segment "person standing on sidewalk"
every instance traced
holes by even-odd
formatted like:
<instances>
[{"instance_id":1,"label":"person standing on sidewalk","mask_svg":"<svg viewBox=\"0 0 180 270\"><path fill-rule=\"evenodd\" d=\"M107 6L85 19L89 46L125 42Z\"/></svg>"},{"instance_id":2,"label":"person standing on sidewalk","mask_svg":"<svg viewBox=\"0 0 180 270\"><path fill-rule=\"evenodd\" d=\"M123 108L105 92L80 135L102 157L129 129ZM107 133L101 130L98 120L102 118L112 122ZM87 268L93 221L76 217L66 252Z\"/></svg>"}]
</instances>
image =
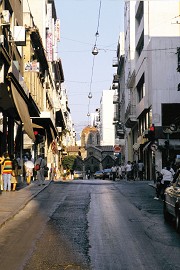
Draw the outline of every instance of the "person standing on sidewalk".
<instances>
[{"instance_id":1,"label":"person standing on sidewalk","mask_svg":"<svg viewBox=\"0 0 180 270\"><path fill-rule=\"evenodd\" d=\"M8 153L5 153L4 156L4 161L2 162L3 166L2 171L3 176L4 188L3 190L5 191L8 190L6 191L11 191L11 183L12 167L12 159L11 161L10 157Z\"/></svg>"},{"instance_id":2,"label":"person standing on sidewalk","mask_svg":"<svg viewBox=\"0 0 180 270\"><path fill-rule=\"evenodd\" d=\"M31 179L33 175L33 172L34 164L31 159L31 156L28 156L28 159L24 164L25 169L26 173L26 180L28 186L31 182Z\"/></svg>"},{"instance_id":3,"label":"person standing on sidewalk","mask_svg":"<svg viewBox=\"0 0 180 270\"><path fill-rule=\"evenodd\" d=\"M13 155L10 156L12 163L12 172L11 177L12 191L15 191L16 190L16 186L18 182L18 163L16 159L15 159Z\"/></svg>"},{"instance_id":4,"label":"person standing on sidewalk","mask_svg":"<svg viewBox=\"0 0 180 270\"><path fill-rule=\"evenodd\" d=\"M46 166L46 162L45 161L42 157L43 156L39 155L38 158L35 163L35 168L38 163L40 167L39 171L38 169L37 172L37 178L39 185L38 183L39 187L41 185L45 185L44 180L45 182L44 171L44 167Z\"/></svg>"}]
</instances>

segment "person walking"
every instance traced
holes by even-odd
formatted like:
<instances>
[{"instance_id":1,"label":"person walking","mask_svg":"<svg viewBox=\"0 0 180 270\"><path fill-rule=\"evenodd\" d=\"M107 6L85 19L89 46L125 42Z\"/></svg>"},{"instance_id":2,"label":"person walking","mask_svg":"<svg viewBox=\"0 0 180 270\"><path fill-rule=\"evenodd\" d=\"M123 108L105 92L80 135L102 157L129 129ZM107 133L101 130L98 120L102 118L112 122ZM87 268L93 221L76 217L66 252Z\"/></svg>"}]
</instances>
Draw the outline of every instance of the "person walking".
<instances>
[{"instance_id":1,"label":"person walking","mask_svg":"<svg viewBox=\"0 0 180 270\"><path fill-rule=\"evenodd\" d=\"M122 178L122 169L120 164L117 168L117 177L120 181Z\"/></svg>"},{"instance_id":2,"label":"person walking","mask_svg":"<svg viewBox=\"0 0 180 270\"><path fill-rule=\"evenodd\" d=\"M114 165L111 169L113 181L117 180L116 179L117 169L118 168Z\"/></svg>"},{"instance_id":3,"label":"person walking","mask_svg":"<svg viewBox=\"0 0 180 270\"><path fill-rule=\"evenodd\" d=\"M18 163L16 159L15 159L13 155L11 155L11 158L10 156L12 163L12 172L11 177L12 191L15 191L16 190L16 186L18 182Z\"/></svg>"},{"instance_id":4,"label":"person walking","mask_svg":"<svg viewBox=\"0 0 180 270\"><path fill-rule=\"evenodd\" d=\"M138 176L140 181L143 181L143 176L144 168L144 164L140 159L138 162Z\"/></svg>"},{"instance_id":5,"label":"person walking","mask_svg":"<svg viewBox=\"0 0 180 270\"><path fill-rule=\"evenodd\" d=\"M8 153L5 153L4 156L4 161L2 163L3 165L2 172L3 177L4 189L2 190L7 191L11 191L11 183L12 167L12 159L11 161L10 157Z\"/></svg>"},{"instance_id":6,"label":"person walking","mask_svg":"<svg viewBox=\"0 0 180 270\"><path fill-rule=\"evenodd\" d=\"M26 174L26 180L28 186L31 182L31 178L33 177L33 172L34 164L31 159L32 159L31 156L28 156L28 160L26 162L25 160L24 166Z\"/></svg>"},{"instance_id":7,"label":"person walking","mask_svg":"<svg viewBox=\"0 0 180 270\"><path fill-rule=\"evenodd\" d=\"M46 166L46 162L45 161L40 154L39 156L38 154L38 157L35 163L35 169L38 164L39 166L39 170L37 170L37 178L39 185L38 183L39 187L41 185L45 185L44 180L45 182L44 171L44 167Z\"/></svg>"},{"instance_id":8,"label":"person walking","mask_svg":"<svg viewBox=\"0 0 180 270\"><path fill-rule=\"evenodd\" d=\"M132 165L130 161L128 161L125 167L126 171L127 178L128 182L132 177Z\"/></svg>"},{"instance_id":9,"label":"person walking","mask_svg":"<svg viewBox=\"0 0 180 270\"><path fill-rule=\"evenodd\" d=\"M166 167L163 168L160 173L161 173L162 177L159 188L157 192L157 196L153 198L158 200L161 193L162 193L161 197L163 198L164 197L164 193L165 189L169 186L172 181L173 183L173 177L175 173L173 169L171 167L169 161L166 166Z\"/></svg>"},{"instance_id":10,"label":"person walking","mask_svg":"<svg viewBox=\"0 0 180 270\"><path fill-rule=\"evenodd\" d=\"M138 172L138 165L136 161L135 160L132 164L133 169L133 173L132 174L134 175L132 176L134 181L137 180Z\"/></svg>"},{"instance_id":11,"label":"person walking","mask_svg":"<svg viewBox=\"0 0 180 270\"><path fill-rule=\"evenodd\" d=\"M126 171L124 163L121 164L121 169L122 179L125 179Z\"/></svg>"}]
</instances>

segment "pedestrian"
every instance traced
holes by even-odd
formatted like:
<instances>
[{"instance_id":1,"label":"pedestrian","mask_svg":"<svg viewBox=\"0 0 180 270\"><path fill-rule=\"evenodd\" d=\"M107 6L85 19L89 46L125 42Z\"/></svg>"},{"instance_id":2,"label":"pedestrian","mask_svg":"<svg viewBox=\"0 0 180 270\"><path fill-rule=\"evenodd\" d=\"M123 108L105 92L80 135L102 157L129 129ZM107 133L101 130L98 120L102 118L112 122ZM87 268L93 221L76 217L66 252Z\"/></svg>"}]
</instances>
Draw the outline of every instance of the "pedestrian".
<instances>
[{"instance_id":1,"label":"pedestrian","mask_svg":"<svg viewBox=\"0 0 180 270\"><path fill-rule=\"evenodd\" d=\"M9 154L7 153L4 154L4 159L2 163L3 166L2 171L3 178L4 188L3 190L6 191L11 191L11 183L12 167L12 160L10 158Z\"/></svg>"},{"instance_id":2,"label":"pedestrian","mask_svg":"<svg viewBox=\"0 0 180 270\"><path fill-rule=\"evenodd\" d=\"M54 167L54 163L51 163L50 174L50 180L54 180L53 181L55 180L56 168Z\"/></svg>"},{"instance_id":3,"label":"pedestrian","mask_svg":"<svg viewBox=\"0 0 180 270\"><path fill-rule=\"evenodd\" d=\"M39 187L41 185L45 185L44 180L45 182L44 171L44 167L46 166L46 162L45 161L41 155L38 155L38 157L35 163L35 169L37 172L37 178L39 185L38 183ZM36 168L39 167L39 169Z\"/></svg>"},{"instance_id":4,"label":"pedestrian","mask_svg":"<svg viewBox=\"0 0 180 270\"><path fill-rule=\"evenodd\" d=\"M33 172L34 164L31 159L31 156L28 156L28 160L26 162L25 160L24 166L26 175L25 175L26 177L26 181L28 186L31 182L31 178L33 177Z\"/></svg>"},{"instance_id":5,"label":"pedestrian","mask_svg":"<svg viewBox=\"0 0 180 270\"><path fill-rule=\"evenodd\" d=\"M140 181L142 181L143 180L144 166L143 162L140 160L138 162L138 176Z\"/></svg>"},{"instance_id":6,"label":"pedestrian","mask_svg":"<svg viewBox=\"0 0 180 270\"><path fill-rule=\"evenodd\" d=\"M4 156L3 156L1 157L0 158L0 191L4 190L3 189L3 180L2 173L3 165L2 164L4 160Z\"/></svg>"},{"instance_id":7,"label":"pedestrian","mask_svg":"<svg viewBox=\"0 0 180 270\"><path fill-rule=\"evenodd\" d=\"M115 181L116 180L117 172L117 167L115 165L111 168L112 176L112 180Z\"/></svg>"},{"instance_id":8,"label":"pedestrian","mask_svg":"<svg viewBox=\"0 0 180 270\"><path fill-rule=\"evenodd\" d=\"M130 161L128 161L125 167L127 178L128 182L132 177L132 165Z\"/></svg>"},{"instance_id":9,"label":"pedestrian","mask_svg":"<svg viewBox=\"0 0 180 270\"><path fill-rule=\"evenodd\" d=\"M133 173L132 177L134 181L137 179L138 173L138 165L136 161L135 160L132 164L133 169Z\"/></svg>"},{"instance_id":10,"label":"pedestrian","mask_svg":"<svg viewBox=\"0 0 180 270\"><path fill-rule=\"evenodd\" d=\"M173 180L173 177L175 173L173 169L171 167L169 162L167 162L166 167L163 168L160 173L161 173L162 177L158 192L157 193L157 197L155 197L153 198L158 200L161 193L163 194L161 196L163 200L164 195L164 192L165 190L170 184Z\"/></svg>"},{"instance_id":11,"label":"pedestrian","mask_svg":"<svg viewBox=\"0 0 180 270\"><path fill-rule=\"evenodd\" d=\"M74 170L72 169L70 170L71 176L71 180L75 179L74 178Z\"/></svg>"},{"instance_id":12,"label":"pedestrian","mask_svg":"<svg viewBox=\"0 0 180 270\"><path fill-rule=\"evenodd\" d=\"M122 178L122 170L121 165L117 167L117 176L120 181Z\"/></svg>"},{"instance_id":13,"label":"pedestrian","mask_svg":"<svg viewBox=\"0 0 180 270\"><path fill-rule=\"evenodd\" d=\"M16 186L18 182L18 162L14 157L12 154L11 157L10 156L12 163L12 172L11 177L12 191L15 191L16 190Z\"/></svg>"},{"instance_id":14,"label":"pedestrian","mask_svg":"<svg viewBox=\"0 0 180 270\"><path fill-rule=\"evenodd\" d=\"M125 179L126 171L124 163L122 163L121 166L122 179Z\"/></svg>"}]
</instances>

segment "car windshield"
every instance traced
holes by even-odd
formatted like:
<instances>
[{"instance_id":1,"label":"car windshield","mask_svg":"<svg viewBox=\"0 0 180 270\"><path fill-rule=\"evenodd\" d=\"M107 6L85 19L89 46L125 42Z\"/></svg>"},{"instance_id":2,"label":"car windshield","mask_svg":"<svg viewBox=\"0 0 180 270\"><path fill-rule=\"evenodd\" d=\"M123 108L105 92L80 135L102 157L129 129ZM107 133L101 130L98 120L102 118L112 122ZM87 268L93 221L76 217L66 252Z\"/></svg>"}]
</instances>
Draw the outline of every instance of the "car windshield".
<instances>
[{"instance_id":1,"label":"car windshield","mask_svg":"<svg viewBox=\"0 0 180 270\"><path fill-rule=\"evenodd\" d=\"M112 170L110 169L104 169L104 172L110 172Z\"/></svg>"}]
</instances>

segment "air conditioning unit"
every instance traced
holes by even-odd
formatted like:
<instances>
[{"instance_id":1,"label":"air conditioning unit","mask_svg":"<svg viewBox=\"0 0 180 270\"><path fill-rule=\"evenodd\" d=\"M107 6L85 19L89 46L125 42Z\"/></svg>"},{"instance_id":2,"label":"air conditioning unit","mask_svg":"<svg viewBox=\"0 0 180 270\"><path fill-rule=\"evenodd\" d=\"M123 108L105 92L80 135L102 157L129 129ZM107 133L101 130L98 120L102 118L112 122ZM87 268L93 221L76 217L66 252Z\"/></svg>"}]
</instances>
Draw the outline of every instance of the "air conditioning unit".
<instances>
[{"instance_id":1,"label":"air conditioning unit","mask_svg":"<svg viewBox=\"0 0 180 270\"><path fill-rule=\"evenodd\" d=\"M10 23L10 14L9 10L2 10L1 23L1 25L9 25Z\"/></svg>"}]
</instances>

